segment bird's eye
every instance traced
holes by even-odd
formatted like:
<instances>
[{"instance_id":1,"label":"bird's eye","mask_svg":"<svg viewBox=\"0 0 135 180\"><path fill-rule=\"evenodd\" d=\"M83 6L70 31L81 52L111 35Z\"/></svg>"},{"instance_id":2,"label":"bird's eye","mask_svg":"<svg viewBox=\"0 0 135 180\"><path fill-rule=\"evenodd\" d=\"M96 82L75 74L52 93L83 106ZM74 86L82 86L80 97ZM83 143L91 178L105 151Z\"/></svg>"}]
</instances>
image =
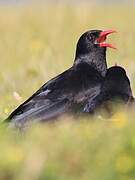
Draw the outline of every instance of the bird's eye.
<instances>
[{"instance_id":1,"label":"bird's eye","mask_svg":"<svg viewBox=\"0 0 135 180\"><path fill-rule=\"evenodd\" d=\"M90 34L88 37L89 40L92 40L92 36Z\"/></svg>"}]
</instances>

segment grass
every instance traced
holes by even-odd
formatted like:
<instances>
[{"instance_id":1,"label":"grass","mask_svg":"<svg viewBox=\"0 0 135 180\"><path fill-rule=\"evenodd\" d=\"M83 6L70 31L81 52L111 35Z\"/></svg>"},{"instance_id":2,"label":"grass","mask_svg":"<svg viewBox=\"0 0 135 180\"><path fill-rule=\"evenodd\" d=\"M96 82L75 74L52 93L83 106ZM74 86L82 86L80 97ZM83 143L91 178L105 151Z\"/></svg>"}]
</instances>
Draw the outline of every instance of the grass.
<instances>
[{"instance_id":1,"label":"grass","mask_svg":"<svg viewBox=\"0 0 135 180\"><path fill-rule=\"evenodd\" d=\"M2 120L7 117L10 112L28 97L45 82L59 73L70 67L73 61L76 43L80 35L85 31L89 29L114 29L118 31L118 34L112 35L108 40L117 46L119 51L108 50L107 58L109 67L116 62L125 67L130 78L133 91L135 93L135 78L134 74L135 60L135 26L134 15L135 17L134 7L118 6L101 6L90 5L83 4L75 6L76 5L57 5L48 5L40 7L35 6L23 7L0 7L0 78L1 85L0 88L0 119ZM97 180L101 179L106 180L135 180L135 125L134 118L135 116L134 109L128 110L119 108L112 118L102 118L99 114L92 118L81 118L77 121L73 121L73 117L64 117L54 124L38 125L32 127L24 135L1 126L0 128L0 144L1 148L0 155L0 179L4 180L8 179L13 180L22 180L26 179L37 180ZM18 99L16 93L22 97Z\"/></svg>"}]
</instances>

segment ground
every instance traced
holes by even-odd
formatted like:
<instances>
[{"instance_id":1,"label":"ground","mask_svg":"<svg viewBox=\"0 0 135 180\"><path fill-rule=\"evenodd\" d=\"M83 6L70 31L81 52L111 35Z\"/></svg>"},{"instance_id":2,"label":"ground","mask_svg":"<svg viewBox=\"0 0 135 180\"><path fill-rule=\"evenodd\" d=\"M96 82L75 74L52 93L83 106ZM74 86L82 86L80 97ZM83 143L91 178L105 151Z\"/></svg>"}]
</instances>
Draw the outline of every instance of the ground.
<instances>
[{"instance_id":1,"label":"ground","mask_svg":"<svg viewBox=\"0 0 135 180\"><path fill-rule=\"evenodd\" d=\"M116 46L119 50L108 50L107 56L108 66L111 66L116 63L125 67L130 78L133 91L135 95L135 25L134 17L135 17L134 7L123 6L119 5L115 6L101 6L81 4L77 5L53 5L48 5L40 7L36 6L30 6L0 7L0 80L1 84L0 89L0 119L4 120L10 112L28 97L43 84L48 80L72 65L74 59L76 42L81 34L85 31L91 29L115 29L118 33L110 36L108 40ZM1 126L0 131L1 152L0 153L0 179L22 180L26 179L37 180L97 180L101 179L106 180L131 180L135 179L135 117L134 109L118 108L116 113L110 118L103 118L99 113L94 117L80 118L77 122L71 117L62 117L56 124L34 125L31 129L24 133L20 133Z\"/></svg>"}]
</instances>

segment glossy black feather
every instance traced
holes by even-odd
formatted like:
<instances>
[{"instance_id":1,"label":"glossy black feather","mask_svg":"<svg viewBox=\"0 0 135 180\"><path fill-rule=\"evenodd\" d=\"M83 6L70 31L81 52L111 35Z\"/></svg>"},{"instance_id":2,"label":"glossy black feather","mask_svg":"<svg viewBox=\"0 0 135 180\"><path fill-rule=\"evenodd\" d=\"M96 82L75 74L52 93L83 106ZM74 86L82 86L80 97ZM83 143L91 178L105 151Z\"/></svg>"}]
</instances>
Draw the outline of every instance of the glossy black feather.
<instances>
[{"instance_id":1,"label":"glossy black feather","mask_svg":"<svg viewBox=\"0 0 135 180\"><path fill-rule=\"evenodd\" d=\"M84 108L84 112L92 112L94 111L102 105L109 101L114 102L112 101L119 100L125 104L126 103L130 103L134 102L134 98L133 97L131 88L129 79L127 75L126 76L126 72L123 67L117 66L116 66L109 68L107 71L106 76L102 85L100 94L95 98L92 100L90 99L87 104L86 104Z\"/></svg>"},{"instance_id":2,"label":"glossy black feather","mask_svg":"<svg viewBox=\"0 0 135 180\"><path fill-rule=\"evenodd\" d=\"M95 30L93 31L89 31L82 35L77 43L77 47L75 60L73 66L69 69L52 79L45 84L27 100L22 104L14 111L11 114L6 121L15 124L15 126L21 126L30 120L44 121L58 116L66 112L74 111L74 106L83 107L87 100L95 98L100 92L100 88L104 77L105 76L107 67L106 62L106 48L102 48L94 44L96 38L99 36L100 30Z\"/></svg>"}]
</instances>

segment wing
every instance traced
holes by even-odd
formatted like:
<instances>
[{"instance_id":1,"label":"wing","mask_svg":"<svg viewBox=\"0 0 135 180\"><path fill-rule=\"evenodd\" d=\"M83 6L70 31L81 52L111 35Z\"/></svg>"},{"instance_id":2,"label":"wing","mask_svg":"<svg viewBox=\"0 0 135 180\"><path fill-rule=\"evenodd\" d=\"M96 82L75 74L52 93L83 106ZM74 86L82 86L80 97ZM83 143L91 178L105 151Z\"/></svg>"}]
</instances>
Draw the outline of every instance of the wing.
<instances>
[{"instance_id":1,"label":"wing","mask_svg":"<svg viewBox=\"0 0 135 180\"><path fill-rule=\"evenodd\" d=\"M10 122L10 121L17 124L22 124L29 121L30 120L38 120L38 121L51 119L61 114L66 112L75 105L79 105L83 106L87 99L92 99L96 97L100 92L101 83L102 79L101 75L94 69L90 67L87 63L82 65L80 64L76 67L72 67L68 70L51 80L44 85L35 93L12 113L6 121Z\"/></svg>"},{"instance_id":2,"label":"wing","mask_svg":"<svg viewBox=\"0 0 135 180\"><path fill-rule=\"evenodd\" d=\"M83 112L89 113L93 113L95 109L101 105L104 100L104 95L99 93L99 95L98 93L96 97L95 95L95 97L88 100L84 107Z\"/></svg>"},{"instance_id":3,"label":"wing","mask_svg":"<svg viewBox=\"0 0 135 180\"><path fill-rule=\"evenodd\" d=\"M47 106L45 102L42 106L36 107L34 106L30 109L24 112L23 110L24 106L20 108L22 109L18 111L19 110L16 110L20 113L19 111L22 111L22 113L20 114L13 112L9 118L11 118L13 115L11 123L13 123L15 127L24 127L24 125L30 121L43 121L51 119L58 116L59 115L64 114L62 113L66 112L70 105L70 103L68 99L64 99L56 102L50 102Z\"/></svg>"},{"instance_id":4,"label":"wing","mask_svg":"<svg viewBox=\"0 0 135 180\"><path fill-rule=\"evenodd\" d=\"M55 117L60 114L64 113L69 107L71 103L72 99L72 93L71 95L70 91L65 91L65 89L67 85L68 81L67 83L66 79L69 79L72 74L72 68L68 70L49 81L44 85L35 93L27 100L22 104L14 111L10 114L10 115L6 120L6 122L13 122L13 123L22 125L23 124L27 121L32 120L39 120L37 121L49 119Z\"/></svg>"},{"instance_id":5,"label":"wing","mask_svg":"<svg viewBox=\"0 0 135 180\"><path fill-rule=\"evenodd\" d=\"M104 107L108 108L107 107L109 102L111 102L115 104L119 103L124 104L130 106L135 104L135 100L133 96L130 96L124 93L116 93L115 91L115 94L112 90L110 93L110 91L108 92L101 92L99 95L92 99L89 99L89 100L84 107L83 111L88 113L92 113L96 110L98 110L96 109L102 106L100 105L105 105Z\"/></svg>"}]
</instances>

